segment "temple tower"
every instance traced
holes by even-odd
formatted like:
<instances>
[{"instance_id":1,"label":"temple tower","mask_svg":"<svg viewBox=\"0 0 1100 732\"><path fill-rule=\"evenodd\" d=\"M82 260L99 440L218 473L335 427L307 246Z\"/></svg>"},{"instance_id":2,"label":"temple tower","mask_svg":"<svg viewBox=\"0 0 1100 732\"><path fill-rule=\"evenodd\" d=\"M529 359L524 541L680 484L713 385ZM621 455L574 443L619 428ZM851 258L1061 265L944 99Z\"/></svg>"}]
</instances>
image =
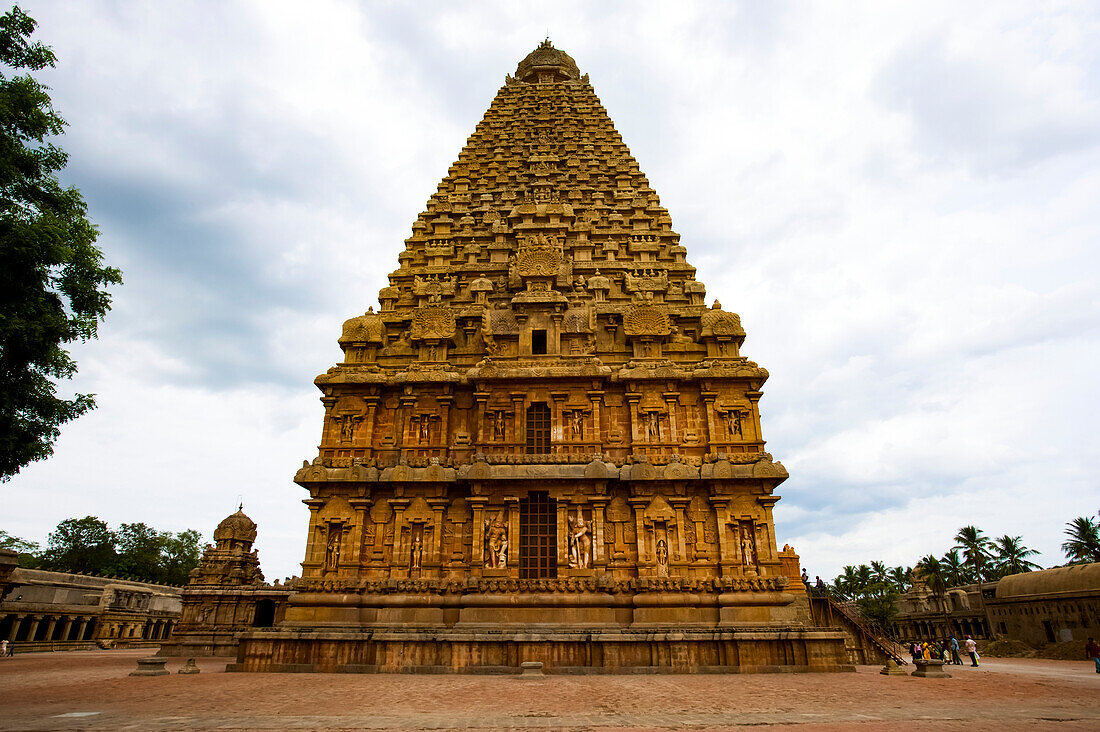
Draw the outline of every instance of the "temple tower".
<instances>
[{"instance_id":1,"label":"temple tower","mask_svg":"<svg viewBox=\"0 0 1100 732\"><path fill-rule=\"evenodd\" d=\"M837 668L844 663L842 635L807 629L803 586L778 552L771 510L787 471L764 450L759 407L767 371L740 354L746 334L737 315L706 299L668 214L573 59L546 41L519 63L420 214L375 309L346 321L339 339L343 360L316 379L325 409L319 454L294 476L307 491L310 514L302 577L277 630L244 635L238 659L241 669L390 670L415 666L466 670L538 660L553 668Z\"/></svg>"}]
</instances>

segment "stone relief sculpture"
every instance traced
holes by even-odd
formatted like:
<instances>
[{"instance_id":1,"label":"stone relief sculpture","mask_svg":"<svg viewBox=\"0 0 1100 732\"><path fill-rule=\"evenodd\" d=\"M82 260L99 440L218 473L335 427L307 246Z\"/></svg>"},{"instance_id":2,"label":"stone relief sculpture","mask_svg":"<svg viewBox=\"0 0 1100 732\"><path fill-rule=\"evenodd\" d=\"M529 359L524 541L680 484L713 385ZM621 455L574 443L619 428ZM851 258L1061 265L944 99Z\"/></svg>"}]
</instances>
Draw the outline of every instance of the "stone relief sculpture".
<instances>
[{"instance_id":1,"label":"stone relief sculpture","mask_svg":"<svg viewBox=\"0 0 1100 732\"><path fill-rule=\"evenodd\" d=\"M666 540L662 538L657 541L656 555L658 574L660 576L668 576L669 572L669 554Z\"/></svg>"},{"instance_id":2,"label":"stone relief sculpture","mask_svg":"<svg viewBox=\"0 0 1100 732\"><path fill-rule=\"evenodd\" d=\"M334 571L339 567L340 561L342 527L338 525L330 525L327 538L325 560L325 571Z\"/></svg>"},{"instance_id":3,"label":"stone relief sculpture","mask_svg":"<svg viewBox=\"0 0 1100 732\"><path fill-rule=\"evenodd\" d=\"M423 530L421 526L414 527L411 547L410 566L410 570L419 570L421 567L422 553L423 549L422 542L422 536Z\"/></svg>"},{"instance_id":4,"label":"stone relief sculpture","mask_svg":"<svg viewBox=\"0 0 1100 732\"><path fill-rule=\"evenodd\" d=\"M749 521L739 521L740 546L742 558L742 562L745 567L754 568L757 566L757 555L755 545L755 538L753 528L753 522Z\"/></svg>"},{"instance_id":5,"label":"stone relief sculpture","mask_svg":"<svg viewBox=\"0 0 1100 732\"><path fill-rule=\"evenodd\" d=\"M489 569L502 569L507 568L508 533L503 510L497 512L494 518L485 523L485 547L484 568Z\"/></svg>"},{"instance_id":6,"label":"stone relief sculpture","mask_svg":"<svg viewBox=\"0 0 1100 732\"><path fill-rule=\"evenodd\" d=\"M574 517L569 517L569 535L568 539L569 555L569 567L574 568L591 568L591 533L584 519L579 507Z\"/></svg>"}]
</instances>

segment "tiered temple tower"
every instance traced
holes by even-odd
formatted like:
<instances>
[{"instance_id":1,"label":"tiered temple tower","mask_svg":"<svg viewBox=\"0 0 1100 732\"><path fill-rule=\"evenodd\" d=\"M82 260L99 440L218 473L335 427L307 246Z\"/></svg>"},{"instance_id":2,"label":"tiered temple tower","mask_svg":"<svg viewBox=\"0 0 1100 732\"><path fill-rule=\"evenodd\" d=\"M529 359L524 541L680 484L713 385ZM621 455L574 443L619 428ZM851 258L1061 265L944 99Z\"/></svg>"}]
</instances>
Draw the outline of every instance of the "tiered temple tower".
<instances>
[{"instance_id":1,"label":"tiered temple tower","mask_svg":"<svg viewBox=\"0 0 1100 732\"><path fill-rule=\"evenodd\" d=\"M415 667L476 671L540 660L550 669L837 668L844 664L842 635L806 628L806 603L796 561L778 552L771 510L787 471L764 450L759 405L767 372L739 353L746 334L737 315L705 302L705 293L661 203L572 58L546 41L518 64L421 214L379 299L381 306L343 324L341 362L316 379L325 411L319 455L294 477L309 493L310 517L302 578L279 627L243 636L237 669L390 670Z\"/></svg>"}]
</instances>

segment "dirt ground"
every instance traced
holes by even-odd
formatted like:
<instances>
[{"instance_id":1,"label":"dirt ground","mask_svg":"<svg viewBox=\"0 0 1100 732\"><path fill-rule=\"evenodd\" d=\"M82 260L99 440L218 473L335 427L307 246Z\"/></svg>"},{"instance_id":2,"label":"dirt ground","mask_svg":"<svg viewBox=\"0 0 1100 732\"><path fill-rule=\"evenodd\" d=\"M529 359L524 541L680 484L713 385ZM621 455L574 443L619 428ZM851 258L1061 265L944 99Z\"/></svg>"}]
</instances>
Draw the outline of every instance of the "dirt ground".
<instances>
[{"instance_id":1,"label":"dirt ground","mask_svg":"<svg viewBox=\"0 0 1100 732\"><path fill-rule=\"evenodd\" d=\"M920 722L920 729L1100 730L1100 678L1091 663L1034 659L984 659L980 668L951 667L952 679L926 679L879 675L877 667L862 667L854 674L548 676L533 680L501 676L433 675L226 674L224 659L199 659L200 675L176 675L183 659L169 660L169 677L129 677L137 658L149 655L147 651L94 651L30 654L0 660L0 730L132 730L573 729L716 729L745 726L807 730L897 730L899 723Z\"/></svg>"}]
</instances>

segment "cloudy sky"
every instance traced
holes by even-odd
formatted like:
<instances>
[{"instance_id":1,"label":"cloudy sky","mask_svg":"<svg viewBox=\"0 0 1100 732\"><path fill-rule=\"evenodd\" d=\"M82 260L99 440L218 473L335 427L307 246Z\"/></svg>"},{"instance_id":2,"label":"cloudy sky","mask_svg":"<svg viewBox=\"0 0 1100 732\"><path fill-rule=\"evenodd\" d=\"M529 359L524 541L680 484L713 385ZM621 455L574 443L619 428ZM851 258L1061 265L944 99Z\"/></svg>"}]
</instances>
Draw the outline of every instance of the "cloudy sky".
<instances>
[{"instance_id":1,"label":"cloudy sky","mask_svg":"<svg viewBox=\"0 0 1100 732\"><path fill-rule=\"evenodd\" d=\"M710 295L741 315L749 335L743 352L772 372L761 406L769 450L791 470L775 513L780 541L794 544L811 575L833 576L845 564L878 560L905 565L948 548L956 528L972 522L991 535L1021 535L1045 566L1059 562L1064 523L1099 509L1100 417L1100 8L1092 2L882 3L571 3L24 2L60 64L42 75L70 128L60 142L72 155L64 178L84 191L108 262L125 273L99 340L74 348L82 372L64 391L94 392L100 408L65 428L54 455L1 486L4 530L39 542L62 519L94 514L112 523L143 521L164 530L199 529L207 536L240 499L260 526L259 553L268 579L298 573L308 514L292 473L316 452L323 412L312 379L337 361L341 321L373 305L416 216L516 63L546 35L576 59L666 206Z\"/></svg>"}]
</instances>

